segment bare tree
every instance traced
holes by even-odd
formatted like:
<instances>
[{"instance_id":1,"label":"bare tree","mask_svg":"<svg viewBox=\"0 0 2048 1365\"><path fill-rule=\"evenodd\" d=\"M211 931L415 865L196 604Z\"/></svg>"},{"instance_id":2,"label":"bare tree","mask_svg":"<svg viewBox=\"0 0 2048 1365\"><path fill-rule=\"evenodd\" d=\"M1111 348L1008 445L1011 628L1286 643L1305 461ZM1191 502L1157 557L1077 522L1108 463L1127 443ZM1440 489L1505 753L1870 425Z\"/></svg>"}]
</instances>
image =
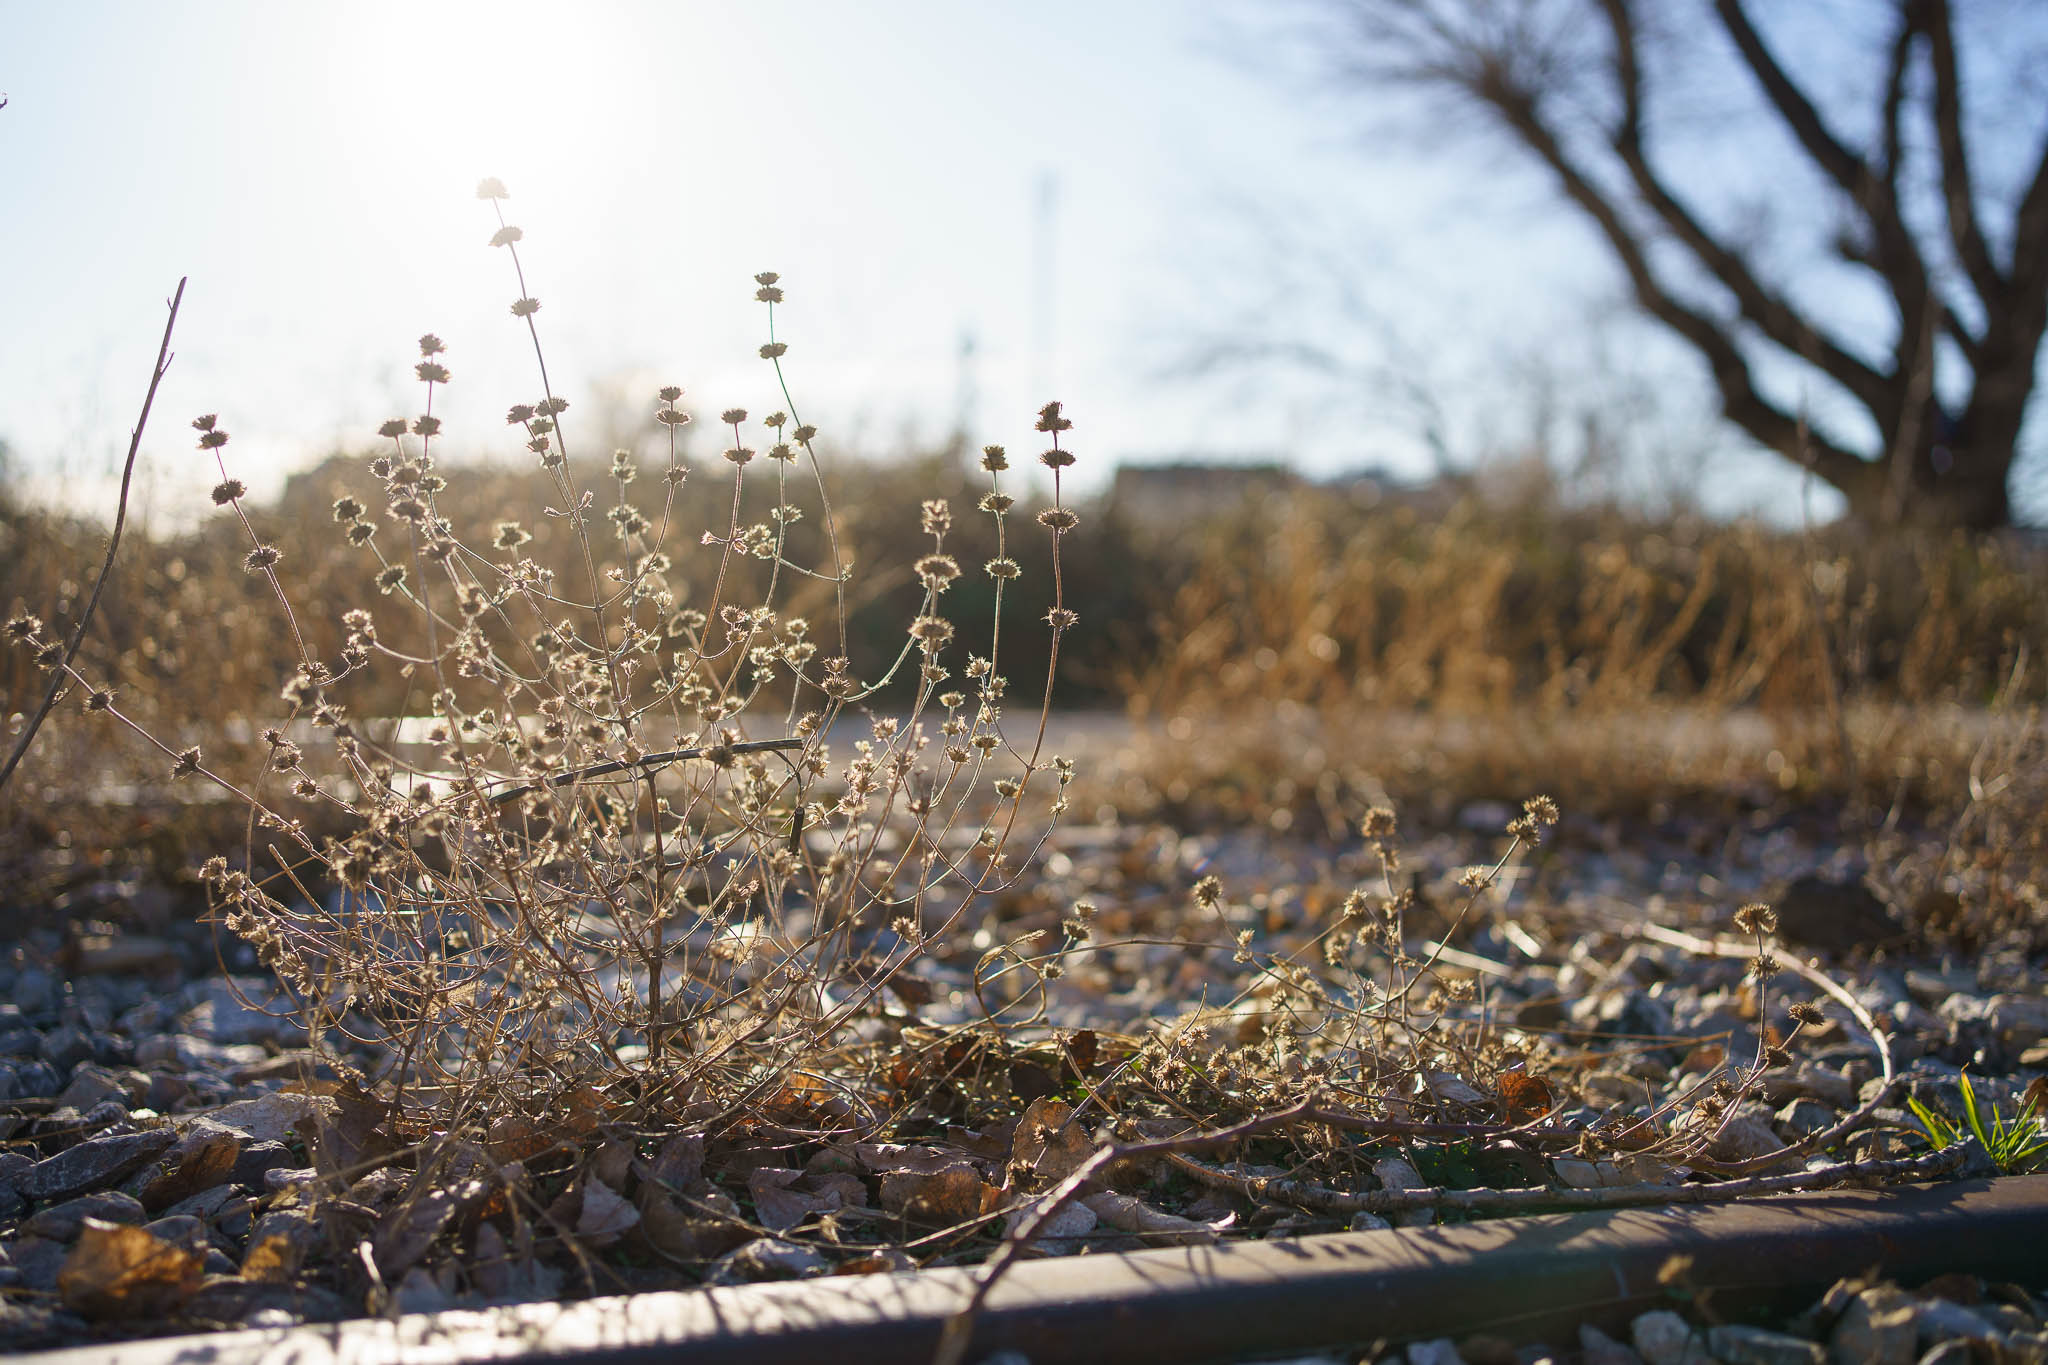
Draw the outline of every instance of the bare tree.
<instances>
[{"instance_id":1,"label":"bare tree","mask_svg":"<svg viewBox=\"0 0 2048 1365\"><path fill-rule=\"evenodd\" d=\"M2011 520L2008 484L2032 396L2048 308L2048 100L2024 63L2010 62L1999 88L1968 86L1950 0L1863 0L1862 5L1745 5L1743 0L1318 0L1319 52L1344 84L1395 82L1436 95L1499 132L1547 169L1611 250L1640 306L1703 357L1727 417L1765 446L1804 464L1845 495L1854 514L1876 524L1912 519L1991 529ZM1787 270L1762 234L1723 211L1729 163L1706 155L1718 138L1778 194L1762 216L1782 220L1786 184L1803 212L1828 216L1834 261L1810 258ZM1882 298L1893 325L1873 329L1799 285L1799 276L1842 266ZM1869 421L1808 421L1802 403L1772 393L1788 359L1823 377L1835 396ZM1971 72L1998 64L1997 0L1958 0L1988 41L1970 49ZM2007 2L2010 41L2041 36L2040 14ZM1759 148L1758 116L1777 134L1782 160ZM1778 39L1789 15L1806 21L1800 44ZM1703 92L1698 72L1717 64L1730 78ZM1701 103L1743 97L1751 117ZM1842 73L1860 57L1862 93Z\"/></svg>"}]
</instances>

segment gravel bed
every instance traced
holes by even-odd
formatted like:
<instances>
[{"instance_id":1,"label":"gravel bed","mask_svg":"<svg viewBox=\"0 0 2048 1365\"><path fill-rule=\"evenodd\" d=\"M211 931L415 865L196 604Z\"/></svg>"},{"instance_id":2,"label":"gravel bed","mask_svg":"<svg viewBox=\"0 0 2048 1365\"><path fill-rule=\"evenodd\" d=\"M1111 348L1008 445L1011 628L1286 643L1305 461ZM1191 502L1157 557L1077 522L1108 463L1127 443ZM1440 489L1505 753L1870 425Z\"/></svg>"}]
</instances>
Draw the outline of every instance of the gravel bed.
<instances>
[{"instance_id":1,"label":"gravel bed","mask_svg":"<svg viewBox=\"0 0 2048 1365\"><path fill-rule=\"evenodd\" d=\"M237 944L217 967L210 935L156 906L157 936L130 928L145 889L108 881L75 887L61 917L5 946L0 963L0 1349L19 1350L206 1328L341 1320L373 1307L325 1268L352 1242L389 1234L409 1182L388 1164L363 1176L336 1202L299 1199L313 1175L308 1142L350 1077L313 1053L282 999ZM1759 820L1730 832L1679 822L1625 832L1570 824L1535 857L1517 859L1462 912L1459 872L1499 857L1507 811L1479 802L1405 848L1404 872L1416 897L1408 949L1472 980L1471 998L1439 1006L1448 1017L1483 1017L1552 1057L1556 1123L1589 1125L1652 1112L1656 1097L1756 1041L1757 1013L1743 964L1643 938L1646 921L1712 937L1748 899L1776 906L1781 951L1812 961L1880 1023L1905 1087L1855 1134L1846 1155L1874 1159L1928 1150L1907 1098L1959 1116L1966 1072L1978 1098L2008 1117L2048 1090L2048 1015L2039 945L2020 934L1946 954L1918 944L1859 849L1810 824ZM1077 898L1096 903L1100 942L1042 988L1048 1026L1132 1034L1233 998L1231 954L1192 949L1195 938L1283 956L1307 945L1331 895L1381 875L1363 845L1241 833L1187 836L1164 828L1066 830L1032 891L975 928L972 950L923 968L933 998L919 1013L935 1029L973 1017L971 957L988 943L1057 923ZM2041 1288L1956 1280L1931 1286L1839 1285L1802 1317L1767 1329L1667 1311L1637 1317L1626 1342L1587 1328L1576 1358L1608 1365L1637 1362L2048 1360ZM1718 1154L1738 1160L1826 1129L1879 1097L1882 1058L1845 1009L1831 1003L1809 1046L1768 1072L1726 1124ZM472 1218L481 1273L413 1272L380 1292L383 1311L427 1310L588 1292L558 1266L519 1256ZM759 1236L709 1254L701 1277L725 1282L904 1267L902 1254L824 1255L814 1242ZM831 1185L850 1206L887 1187L886 1170L813 1165L780 1185L802 1221ZM1395 1361L1536 1361L1548 1349L1487 1338L1410 1344ZM1063 1230L1072 1251L1130 1245L1094 1215ZM1549 1177L1565 1186L1614 1184L1600 1161L1555 1160ZM1253 1235L1284 1237L1346 1224L1297 1216L1252 1223ZM1188 888L1213 875L1224 889L1207 925L1188 908ZM1369 1188L1414 1180L1383 1162ZM175 1251L175 1273L152 1268L151 1254ZM749 1184L756 1201L776 1199L771 1182ZM346 1057L374 1077L376 1054Z\"/></svg>"}]
</instances>

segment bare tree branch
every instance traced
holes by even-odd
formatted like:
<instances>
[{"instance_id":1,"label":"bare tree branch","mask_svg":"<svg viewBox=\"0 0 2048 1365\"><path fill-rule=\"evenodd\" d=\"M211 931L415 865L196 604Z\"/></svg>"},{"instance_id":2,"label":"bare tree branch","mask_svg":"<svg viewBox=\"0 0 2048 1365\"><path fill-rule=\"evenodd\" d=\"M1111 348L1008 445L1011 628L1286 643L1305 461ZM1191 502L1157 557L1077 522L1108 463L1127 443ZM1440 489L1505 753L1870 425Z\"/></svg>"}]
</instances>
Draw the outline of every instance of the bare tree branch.
<instances>
[{"instance_id":1,"label":"bare tree branch","mask_svg":"<svg viewBox=\"0 0 2048 1365\"><path fill-rule=\"evenodd\" d=\"M1943 190L1949 232L1956 254L1980 299L1987 303L2002 292L2005 284L1977 219L1974 190L1962 125L1960 78L1948 0L1924 0L1925 27L1929 36L1935 78L1933 112L1940 152Z\"/></svg>"},{"instance_id":2,"label":"bare tree branch","mask_svg":"<svg viewBox=\"0 0 2048 1365\"><path fill-rule=\"evenodd\" d=\"M1871 408L1884 404L1890 385L1887 378L1834 342L1763 285L1739 254L1720 243L1679 199L1651 165L1642 140L1640 72L1630 0L1601 0L1613 37L1625 114L1611 142L1642 198L1720 284L1734 296L1741 311L1769 340L1809 361Z\"/></svg>"},{"instance_id":3,"label":"bare tree branch","mask_svg":"<svg viewBox=\"0 0 2048 1365\"><path fill-rule=\"evenodd\" d=\"M1859 204L1868 204L1882 192L1882 183L1864 159L1837 138L1812 102L1777 61L1751 23L1739 0L1715 0L1715 9L1740 54L1787 125L1817 165Z\"/></svg>"},{"instance_id":4,"label":"bare tree branch","mask_svg":"<svg viewBox=\"0 0 2048 1365\"><path fill-rule=\"evenodd\" d=\"M1873 475L1873 466L1854 454L1812 434L1797 417L1771 404L1756 386L1752 371L1734 336L1709 315L1681 301L1662 282L1651 267L1645 247L1584 168L1571 157L1528 95L1498 87L1486 96L1510 127L1557 174L1568 197L1593 219L1621 263L1641 307L1686 339L1707 361L1728 418L1770 448L1795 461L1809 464L1820 477L1839 488L1862 487Z\"/></svg>"},{"instance_id":5,"label":"bare tree branch","mask_svg":"<svg viewBox=\"0 0 2048 1365\"><path fill-rule=\"evenodd\" d=\"M1977 66L1945 0L1887 0L1896 27L1873 45L1870 109L1821 102L1787 67L1757 21L1794 11L1736 0L1702 2L1731 44L1727 69L1814 167L1842 219L1833 250L1877 279L1895 310L1896 330L1863 343L1838 313L1808 308L1763 269L1764 251L1716 227L1694 167L1658 145L1658 116L1675 96L1664 57L1714 60L1723 49L1654 18L1691 15L1692 0L1320 0L1340 22L1325 60L1348 82L1397 83L1440 95L1443 111L1479 113L1555 175L1565 198L1592 222L1627 278L1636 303L1705 359L1728 419L1770 448L1814 470L1874 524L1909 516L1989 529L2012 515L2007 487L2048 331L2048 142L2040 146L2008 223L1980 193L1984 109L2038 120L2043 100L2020 79L2016 99L1981 98L1963 84ZM1817 438L1757 384L1765 354L1788 358L1827 378L1871 417L1872 436ZM1937 371L1937 344L1943 361L1960 356L1968 374ZM1925 168L1916 163L1917 131L1931 130ZM1997 259L2009 234L2010 261Z\"/></svg>"}]
</instances>

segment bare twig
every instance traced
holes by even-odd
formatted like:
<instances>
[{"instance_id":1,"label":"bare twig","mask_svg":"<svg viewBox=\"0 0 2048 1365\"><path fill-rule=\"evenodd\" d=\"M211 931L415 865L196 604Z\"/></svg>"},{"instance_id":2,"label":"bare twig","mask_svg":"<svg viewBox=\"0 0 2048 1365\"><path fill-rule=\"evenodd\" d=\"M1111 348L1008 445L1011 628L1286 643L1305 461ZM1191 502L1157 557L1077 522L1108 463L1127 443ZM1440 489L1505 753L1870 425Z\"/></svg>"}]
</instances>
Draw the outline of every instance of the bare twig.
<instances>
[{"instance_id":1,"label":"bare twig","mask_svg":"<svg viewBox=\"0 0 2048 1365\"><path fill-rule=\"evenodd\" d=\"M1968 1153L1964 1143L1914 1158L1839 1163L1810 1170L1697 1185L1641 1185L1566 1191L1545 1188L1506 1190L1378 1190L1352 1195L1282 1178L1237 1178L1184 1159L1186 1152L1222 1147L1299 1123L1328 1122L1336 1116L1305 1099L1289 1107L1218 1130L1155 1140L1104 1144L1040 1199L981 1269L968 1302L946 1322L932 1365L963 1365L976 1317L1001 1277L1039 1239L1050 1222L1113 1164L1152 1157L1172 1158L1184 1172L1192 1167L1213 1177L1203 1183L1233 1185L1253 1197L1273 1199L1322 1212L1382 1212L1442 1208L1506 1211L1724 1202L1754 1195L1820 1188L1857 1180L1934 1177L1959 1167Z\"/></svg>"},{"instance_id":2,"label":"bare twig","mask_svg":"<svg viewBox=\"0 0 2048 1365\"><path fill-rule=\"evenodd\" d=\"M1315 1112L1312 1102L1305 1100L1282 1110L1253 1118L1227 1128L1178 1137L1126 1143L1106 1143L1079 1164L1065 1180L1037 1201L1033 1211L1010 1232L999 1251L983 1265L968 1303L946 1321L932 1365L962 1365L977 1315L999 1280L1040 1236L1053 1218L1086 1190L1108 1167L1121 1161L1228 1145L1303 1120Z\"/></svg>"},{"instance_id":3,"label":"bare twig","mask_svg":"<svg viewBox=\"0 0 2048 1365\"><path fill-rule=\"evenodd\" d=\"M0 787L4 787L27 751L44 719L53 707L82 643L103 591L121 541L132 474L153 401L172 357L169 346L188 277L181 279L174 296L168 303L169 316L138 420L132 432L123 471L116 514L105 559L61 665L52 670L52 681L38 710L29 721L4 767L0 767Z\"/></svg>"},{"instance_id":4,"label":"bare twig","mask_svg":"<svg viewBox=\"0 0 2048 1365\"><path fill-rule=\"evenodd\" d=\"M1521 1213L1575 1209L1721 1203L1758 1195L1826 1188L1852 1181L1901 1178L1927 1179L1959 1168L1968 1151L1966 1142L1912 1158L1843 1162L1791 1173L1743 1178L1708 1184L1640 1184L1588 1189L1519 1188L1515 1189L1388 1189L1347 1193L1300 1181L1281 1178L1238 1177L1174 1155L1174 1166L1210 1186L1236 1189L1249 1198L1277 1201L1315 1212L1338 1214L1403 1212L1418 1209Z\"/></svg>"},{"instance_id":5,"label":"bare twig","mask_svg":"<svg viewBox=\"0 0 2048 1365\"><path fill-rule=\"evenodd\" d=\"M1777 1152L1737 1162L1688 1161L1698 1168L1733 1174L1759 1169L1826 1147L1862 1125L1879 1108L1888 1103L1900 1085L1888 1041L1872 1015L1852 994L1812 965L1789 956L1780 960L1781 965L1822 991L1848 1011L1871 1040L1879 1055L1883 1084L1872 1098L1835 1125L1807 1136ZM1647 923L1635 927L1640 936L1700 954L1732 958L1756 957L1755 944L1728 940L1710 940Z\"/></svg>"},{"instance_id":6,"label":"bare twig","mask_svg":"<svg viewBox=\"0 0 2048 1365\"><path fill-rule=\"evenodd\" d=\"M495 805L547 788L571 785L585 779L633 769L648 770L674 762L709 756L721 752L734 755L802 748L807 741L801 738L784 738L673 750L650 754L631 760L616 760L557 773L542 782L522 784L494 794L489 799Z\"/></svg>"}]
</instances>

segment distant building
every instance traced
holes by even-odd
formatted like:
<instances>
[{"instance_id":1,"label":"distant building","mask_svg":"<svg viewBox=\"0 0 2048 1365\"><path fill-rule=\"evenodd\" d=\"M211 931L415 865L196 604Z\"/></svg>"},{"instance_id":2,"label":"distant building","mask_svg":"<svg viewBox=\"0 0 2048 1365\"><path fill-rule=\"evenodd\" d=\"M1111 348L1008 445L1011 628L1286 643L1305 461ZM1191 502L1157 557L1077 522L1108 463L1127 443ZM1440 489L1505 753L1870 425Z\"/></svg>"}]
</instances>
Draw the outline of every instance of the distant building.
<instances>
[{"instance_id":1,"label":"distant building","mask_svg":"<svg viewBox=\"0 0 2048 1365\"><path fill-rule=\"evenodd\" d=\"M1163 533L1186 529L1247 508L1247 504L1301 488L1303 480L1278 463L1174 462L1118 465L1109 496L1111 510L1133 529Z\"/></svg>"},{"instance_id":2,"label":"distant building","mask_svg":"<svg viewBox=\"0 0 2048 1365\"><path fill-rule=\"evenodd\" d=\"M1467 490L1462 479L1440 478L1420 483L1403 482L1382 469L1370 468L1322 479L1308 480L1276 460L1184 461L1119 465L1109 492L1109 508L1127 526L1144 533L1173 534L1280 499L1311 491L1344 498L1360 507L1408 508L1425 515L1442 515Z\"/></svg>"}]
</instances>

